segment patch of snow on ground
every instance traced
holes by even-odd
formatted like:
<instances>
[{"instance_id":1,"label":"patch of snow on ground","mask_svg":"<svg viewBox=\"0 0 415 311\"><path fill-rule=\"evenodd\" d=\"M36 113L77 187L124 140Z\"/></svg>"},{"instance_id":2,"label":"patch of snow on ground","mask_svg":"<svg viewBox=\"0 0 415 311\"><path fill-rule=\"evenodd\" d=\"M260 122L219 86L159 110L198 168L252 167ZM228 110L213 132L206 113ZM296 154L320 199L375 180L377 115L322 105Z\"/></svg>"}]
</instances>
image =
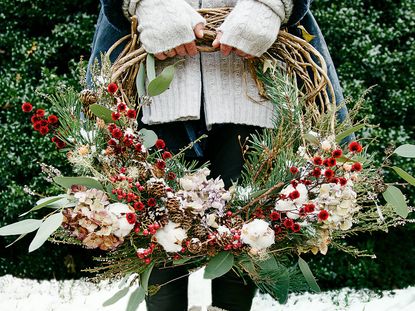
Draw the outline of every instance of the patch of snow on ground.
<instances>
[{"instance_id":1,"label":"patch of snow on ground","mask_svg":"<svg viewBox=\"0 0 415 311\"><path fill-rule=\"evenodd\" d=\"M114 311L125 310L128 299L128 295L115 304L106 308L102 307L102 303L118 291L118 284L110 284L106 282L94 284L80 280L70 281L40 281L16 278L10 275L0 277L0 311L7 311ZM286 305L280 305L267 295L256 294L251 311L331 311L336 310L359 311L415 311L415 286L410 288L397 290L393 292L384 292L383 297L368 291L354 291L346 288L338 291L332 291L319 294L306 293L301 295L291 295ZM202 311L211 303L210 288L210 282L203 279L203 268L190 276L189 287L189 306L195 305L202 306ZM144 303L139 307L138 311L146 311Z\"/></svg>"}]
</instances>

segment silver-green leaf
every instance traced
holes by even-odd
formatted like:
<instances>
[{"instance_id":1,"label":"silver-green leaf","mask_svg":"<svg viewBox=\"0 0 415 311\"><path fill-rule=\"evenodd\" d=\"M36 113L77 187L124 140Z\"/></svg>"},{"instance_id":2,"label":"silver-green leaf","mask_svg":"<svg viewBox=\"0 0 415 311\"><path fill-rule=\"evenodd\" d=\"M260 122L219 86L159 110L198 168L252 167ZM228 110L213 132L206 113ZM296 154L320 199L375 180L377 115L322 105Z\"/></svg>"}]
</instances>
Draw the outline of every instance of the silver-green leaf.
<instances>
[{"instance_id":1,"label":"silver-green leaf","mask_svg":"<svg viewBox=\"0 0 415 311\"><path fill-rule=\"evenodd\" d=\"M65 189L69 189L72 185L79 185L84 186L88 188L93 188L101 190L105 190L104 189L100 182L93 178L89 177L67 177L59 176L52 179L57 184L65 188Z\"/></svg>"},{"instance_id":2,"label":"silver-green leaf","mask_svg":"<svg viewBox=\"0 0 415 311\"><path fill-rule=\"evenodd\" d=\"M143 141L143 144L147 149L153 147L155 144L158 138L156 133L154 131L145 129L144 128L140 130L139 133Z\"/></svg>"},{"instance_id":3,"label":"silver-green leaf","mask_svg":"<svg viewBox=\"0 0 415 311\"><path fill-rule=\"evenodd\" d=\"M340 143L342 140L355 132L356 132L364 128L365 126L365 124L360 124L353 127L352 127L345 131L337 135L335 139L337 143Z\"/></svg>"},{"instance_id":4,"label":"silver-green leaf","mask_svg":"<svg viewBox=\"0 0 415 311\"><path fill-rule=\"evenodd\" d=\"M150 82L147 87L148 95L151 96L156 96L161 94L167 90L169 88L172 81L174 77L175 67L175 65L170 65L163 69L159 76L158 76L152 80Z\"/></svg>"},{"instance_id":5,"label":"silver-green leaf","mask_svg":"<svg viewBox=\"0 0 415 311\"><path fill-rule=\"evenodd\" d=\"M395 153L400 156L408 158L415 158L415 145L409 144L404 144L395 149L394 153Z\"/></svg>"},{"instance_id":6,"label":"silver-green leaf","mask_svg":"<svg viewBox=\"0 0 415 311\"><path fill-rule=\"evenodd\" d=\"M383 196L387 203L388 203L394 207L396 213L400 216L404 218L408 217L409 211L405 198L405 197L400 190L400 189L394 186L389 186L383 194Z\"/></svg>"},{"instance_id":7,"label":"silver-green leaf","mask_svg":"<svg viewBox=\"0 0 415 311\"><path fill-rule=\"evenodd\" d=\"M24 234L32 232L38 229L42 223L42 220L34 219L27 219L20 221L0 228L0 235L3 236L22 234Z\"/></svg>"},{"instance_id":8,"label":"silver-green leaf","mask_svg":"<svg viewBox=\"0 0 415 311\"><path fill-rule=\"evenodd\" d=\"M148 284L150 276L151 273L155 264L153 261L140 276L140 284L143 288L146 293L148 290Z\"/></svg>"},{"instance_id":9,"label":"silver-green leaf","mask_svg":"<svg viewBox=\"0 0 415 311\"><path fill-rule=\"evenodd\" d=\"M227 273L231 269L234 264L234 256L232 253L224 251L218 254L211 259L207 264L204 274L204 278L209 279L213 279L221 276Z\"/></svg>"},{"instance_id":10,"label":"silver-green leaf","mask_svg":"<svg viewBox=\"0 0 415 311\"><path fill-rule=\"evenodd\" d=\"M394 166L391 168L402 178L410 184L414 186L415 186L415 178L411 175L402 169L398 167Z\"/></svg>"},{"instance_id":11,"label":"silver-green leaf","mask_svg":"<svg viewBox=\"0 0 415 311\"><path fill-rule=\"evenodd\" d=\"M53 233L59 228L62 223L63 219L63 217L62 213L58 213L50 216L46 218L40 226L34 238L29 246L29 252L32 252L37 249L45 243L45 242L50 236Z\"/></svg>"},{"instance_id":12,"label":"silver-green leaf","mask_svg":"<svg viewBox=\"0 0 415 311\"><path fill-rule=\"evenodd\" d=\"M136 79L136 85L137 93L139 97L146 95L145 81L146 75L146 71L143 62L141 62L139 68L138 73Z\"/></svg>"},{"instance_id":13,"label":"silver-green leaf","mask_svg":"<svg viewBox=\"0 0 415 311\"><path fill-rule=\"evenodd\" d=\"M311 290L312 290L317 293L321 291L320 288L317 283L306 261L304 261L300 256L298 260L299 267L303 275Z\"/></svg>"},{"instance_id":14,"label":"silver-green leaf","mask_svg":"<svg viewBox=\"0 0 415 311\"><path fill-rule=\"evenodd\" d=\"M134 290L130 296L127 307L126 311L137 311L137 310L139 306L144 300L146 292L145 291L142 286L140 286Z\"/></svg>"},{"instance_id":15,"label":"silver-green leaf","mask_svg":"<svg viewBox=\"0 0 415 311\"><path fill-rule=\"evenodd\" d=\"M59 200L60 201L63 203L67 202L67 200L61 195L62 196L57 196L44 198L36 202L38 204L28 211L20 215L20 217L24 216L29 213L43 208L44 207L52 205L53 203L57 204Z\"/></svg>"},{"instance_id":16,"label":"silver-green leaf","mask_svg":"<svg viewBox=\"0 0 415 311\"><path fill-rule=\"evenodd\" d=\"M156 78L155 64L155 60L153 55L149 53L146 58L146 67L147 77L149 81L151 81Z\"/></svg>"},{"instance_id":17,"label":"silver-green leaf","mask_svg":"<svg viewBox=\"0 0 415 311\"><path fill-rule=\"evenodd\" d=\"M89 106L90 111L97 117L101 119L106 123L114 123L113 119L112 118L112 111L109 109L101 105L97 104L93 104Z\"/></svg>"},{"instance_id":18,"label":"silver-green leaf","mask_svg":"<svg viewBox=\"0 0 415 311\"><path fill-rule=\"evenodd\" d=\"M109 306L116 303L117 302L125 296L126 296L129 291L129 287L124 287L124 288L118 291L111 297L105 301L104 301L102 305L105 307Z\"/></svg>"}]
</instances>

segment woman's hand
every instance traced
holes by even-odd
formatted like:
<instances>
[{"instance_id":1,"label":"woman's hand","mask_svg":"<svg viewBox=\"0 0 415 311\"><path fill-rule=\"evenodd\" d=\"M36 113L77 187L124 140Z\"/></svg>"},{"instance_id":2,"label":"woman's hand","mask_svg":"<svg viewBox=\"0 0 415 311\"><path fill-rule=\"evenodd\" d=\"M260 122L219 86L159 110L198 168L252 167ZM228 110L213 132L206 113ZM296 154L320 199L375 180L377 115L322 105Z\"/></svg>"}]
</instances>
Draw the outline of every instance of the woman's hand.
<instances>
[{"instance_id":1,"label":"woman's hand","mask_svg":"<svg viewBox=\"0 0 415 311\"><path fill-rule=\"evenodd\" d=\"M220 41L223 34L222 31L218 31L215 39L212 44L213 47L215 48L219 48L223 55L226 56L228 56L233 50L235 53L235 54L241 57L248 59L255 57L251 55L244 52L243 51L231 46L225 44L221 44Z\"/></svg>"},{"instance_id":2,"label":"woman's hand","mask_svg":"<svg viewBox=\"0 0 415 311\"><path fill-rule=\"evenodd\" d=\"M182 56L195 56L198 52L195 41L194 41L187 43L183 44L164 52L154 54L155 57L160 60L164 60L167 58L177 56L175 55ZM203 38L204 34L203 29L204 31L204 24L202 23L198 23L193 30L196 37L200 39Z\"/></svg>"}]
</instances>

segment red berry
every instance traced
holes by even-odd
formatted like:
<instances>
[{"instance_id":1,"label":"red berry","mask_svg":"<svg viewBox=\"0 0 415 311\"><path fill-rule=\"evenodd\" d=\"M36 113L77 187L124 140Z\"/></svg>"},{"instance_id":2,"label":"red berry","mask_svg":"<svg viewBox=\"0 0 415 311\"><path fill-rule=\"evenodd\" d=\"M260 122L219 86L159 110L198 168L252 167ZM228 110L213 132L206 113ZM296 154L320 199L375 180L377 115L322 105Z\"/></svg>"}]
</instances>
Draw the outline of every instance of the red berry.
<instances>
[{"instance_id":1,"label":"red berry","mask_svg":"<svg viewBox=\"0 0 415 311\"><path fill-rule=\"evenodd\" d=\"M297 174L299 171L297 167L293 166L290 168L290 172L293 174Z\"/></svg>"},{"instance_id":2,"label":"red berry","mask_svg":"<svg viewBox=\"0 0 415 311\"><path fill-rule=\"evenodd\" d=\"M35 113L37 117L44 117L45 113L45 110L43 109L37 109Z\"/></svg>"},{"instance_id":3,"label":"red berry","mask_svg":"<svg viewBox=\"0 0 415 311\"><path fill-rule=\"evenodd\" d=\"M350 152L354 152L358 153L362 152L362 147L358 142L354 141L349 144L349 150Z\"/></svg>"},{"instance_id":4,"label":"red berry","mask_svg":"<svg viewBox=\"0 0 415 311\"><path fill-rule=\"evenodd\" d=\"M168 181L169 180L173 180L176 179L176 174L173 172L169 172L166 177Z\"/></svg>"},{"instance_id":5,"label":"red berry","mask_svg":"<svg viewBox=\"0 0 415 311\"><path fill-rule=\"evenodd\" d=\"M288 218L286 218L283 223L286 228L291 228L293 226L294 222L292 219Z\"/></svg>"},{"instance_id":6,"label":"red berry","mask_svg":"<svg viewBox=\"0 0 415 311\"><path fill-rule=\"evenodd\" d=\"M120 103L119 105L118 103L117 110L120 112L125 112L127 109L127 107L125 103Z\"/></svg>"},{"instance_id":7,"label":"red berry","mask_svg":"<svg viewBox=\"0 0 415 311\"><path fill-rule=\"evenodd\" d=\"M146 236L149 234L149 231L146 229L143 230L143 235Z\"/></svg>"},{"instance_id":8,"label":"red berry","mask_svg":"<svg viewBox=\"0 0 415 311\"><path fill-rule=\"evenodd\" d=\"M137 143L134 147L137 152L141 152L142 150L142 145L139 143Z\"/></svg>"},{"instance_id":9,"label":"red berry","mask_svg":"<svg viewBox=\"0 0 415 311\"><path fill-rule=\"evenodd\" d=\"M318 156L313 158L313 163L316 165L322 165L323 163L323 161L321 157Z\"/></svg>"},{"instance_id":10,"label":"red berry","mask_svg":"<svg viewBox=\"0 0 415 311\"><path fill-rule=\"evenodd\" d=\"M295 190L289 194L289 198L292 200L298 199L300 196L300 194L298 190Z\"/></svg>"},{"instance_id":11,"label":"red berry","mask_svg":"<svg viewBox=\"0 0 415 311\"><path fill-rule=\"evenodd\" d=\"M324 173L324 176L328 179L334 177L334 171L330 169L326 169Z\"/></svg>"},{"instance_id":12,"label":"red berry","mask_svg":"<svg viewBox=\"0 0 415 311\"><path fill-rule=\"evenodd\" d=\"M166 151L162 154L162 157L164 160L168 159L172 157L172 154L170 152Z\"/></svg>"},{"instance_id":13,"label":"red berry","mask_svg":"<svg viewBox=\"0 0 415 311\"><path fill-rule=\"evenodd\" d=\"M321 176L321 169L319 167L315 167L312 172L311 175L317 178Z\"/></svg>"},{"instance_id":14,"label":"red berry","mask_svg":"<svg viewBox=\"0 0 415 311\"><path fill-rule=\"evenodd\" d=\"M314 212L315 208L315 205L313 203L309 203L304 206L304 210L306 213L310 213Z\"/></svg>"},{"instance_id":15,"label":"red berry","mask_svg":"<svg viewBox=\"0 0 415 311\"><path fill-rule=\"evenodd\" d=\"M112 139L110 139L107 144L111 146L113 146L117 145L117 144L116 140Z\"/></svg>"},{"instance_id":16,"label":"red berry","mask_svg":"<svg viewBox=\"0 0 415 311\"><path fill-rule=\"evenodd\" d=\"M355 171L360 172L362 169L363 168L361 163L357 162L355 162L352 166L352 171Z\"/></svg>"},{"instance_id":17,"label":"red berry","mask_svg":"<svg viewBox=\"0 0 415 311\"><path fill-rule=\"evenodd\" d=\"M118 87L116 83L110 83L107 88L107 90L110 94L114 94L118 89Z\"/></svg>"},{"instance_id":18,"label":"red berry","mask_svg":"<svg viewBox=\"0 0 415 311\"><path fill-rule=\"evenodd\" d=\"M295 223L291 228L293 232L299 232L301 228L301 226L297 223Z\"/></svg>"},{"instance_id":19,"label":"red berry","mask_svg":"<svg viewBox=\"0 0 415 311\"><path fill-rule=\"evenodd\" d=\"M339 180L339 182L341 186L345 186L347 183L347 179L343 177L340 177Z\"/></svg>"},{"instance_id":20,"label":"red berry","mask_svg":"<svg viewBox=\"0 0 415 311\"><path fill-rule=\"evenodd\" d=\"M126 216L126 218L129 224L134 224L136 221L136 214L134 213L127 213Z\"/></svg>"},{"instance_id":21,"label":"red berry","mask_svg":"<svg viewBox=\"0 0 415 311\"><path fill-rule=\"evenodd\" d=\"M324 221L328 219L329 215L328 211L324 210L321 210L318 215L319 220Z\"/></svg>"},{"instance_id":22,"label":"red berry","mask_svg":"<svg viewBox=\"0 0 415 311\"><path fill-rule=\"evenodd\" d=\"M342 155L342 151L341 149L337 149L332 152L332 157L335 158L340 158Z\"/></svg>"},{"instance_id":23,"label":"red berry","mask_svg":"<svg viewBox=\"0 0 415 311\"><path fill-rule=\"evenodd\" d=\"M157 203L155 198L149 198L147 201L147 205L151 207L154 207Z\"/></svg>"},{"instance_id":24,"label":"red berry","mask_svg":"<svg viewBox=\"0 0 415 311\"><path fill-rule=\"evenodd\" d=\"M41 126L39 130L40 134L43 135L47 135L45 134L49 133L49 128L46 126Z\"/></svg>"},{"instance_id":25,"label":"red berry","mask_svg":"<svg viewBox=\"0 0 415 311\"><path fill-rule=\"evenodd\" d=\"M33 128L35 131L39 131L41 127L42 127L41 122L38 121L33 124Z\"/></svg>"},{"instance_id":26,"label":"red berry","mask_svg":"<svg viewBox=\"0 0 415 311\"><path fill-rule=\"evenodd\" d=\"M108 125L108 131L111 132L116 128L118 127L113 123L112 123Z\"/></svg>"},{"instance_id":27,"label":"red berry","mask_svg":"<svg viewBox=\"0 0 415 311\"><path fill-rule=\"evenodd\" d=\"M166 146L164 140L160 139L157 139L156 143L155 144L156 148L159 149L164 149Z\"/></svg>"},{"instance_id":28,"label":"red berry","mask_svg":"<svg viewBox=\"0 0 415 311\"><path fill-rule=\"evenodd\" d=\"M31 118L31 123L35 123L41 120L41 118L36 115L33 115Z\"/></svg>"},{"instance_id":29,"label":"red berry","mask_svg":"<svg viewBox=\"0 0 415 311\"><path fill-rule=\"evenodd\" d=\"M336 159L334 158L328 158L327 161L328 167L332 167L336 165L337 163Z\"/></svg>"},{"instance_id":30,"label":"red berry","mask_svg":"<svg viewBox=\"0 0 415 311\"><path fill-rule=\"evenodd\" d=\"M229 218L230 217L233 215L232 211L227 211L226 214Z\"/></svg>"},{"instance_id":31,"label":"red berry","mask_svg":"<svg viewBox=\"0 0 415 311\"><path fill-rule=\"evenodd\" d=\"M158 169L163 170L164 170L166 166L165 162L161 160L157 160L156 165Z\"/></svg>"},{"instance_id":32,"label":"red berry","mask_svg":"<svg viewBox=\"0 0 415 311\"><path fill-rule=\"evenodd\" d=\"M26 102L22 104L22 108L21 106L23 112L27 113L32 111L33 107L31 103L27 102Z\"/></svg>"},{"instance_id":33,"label":"red berry","mask_svg":"<svg viewBox=\"0 0 415 311\"><path fill-rule=\"evenodd\" d=\"M123 136L123 134L121 130L117 128L116 128L111 132L113 133L111 133L114 138L119 139Z\"/></svg>"},{"instance_id":34,"label":"red berry","mask_svg":"<svg viewBox=\"0 0 415 311\"><path fill-rule=\"evenodd\" d=\"M119 112L112 112L111 117L113 121L115 121L119 120L121 116Z\"/></svg>"},{"instance_id":35,"label":"red berry","mask_svg":"<svg viewBox=\"0 0 415 311\"><path fill-rule=\"evenodd\" d=\"M281 218L280 213L279 213L275 211L274 211L270 214L270 218L272 221L276 221L280 219Z\"/></svg>"},{"instance_id":36,"label":"red berry","mask_svg":"<svg viewBox=\"0 0 415 311\"><path fill-rule=\"evenodd\" d=\"M145 258L144 261L146 264L150 264L151 262L151 258Z\"/></svg>"},{"instance_id":37,"label":"red berry","mask_svg":"<svg viewBox=\"0 0 415 311\"><path fill-rule=\"evenodd\" d=\"M58 118L57 116L52 114L52 115L49 116L47 120L48 123L50 124L54 124L58 123Z\"/></svg>"},{"instance_id":38,"label":"red berry","mask_svg":"<svg viewBox=\"0 0 415 311\"><path fill-rule=\"evenodd\" d=\"M127 117L132 118L130 119L135 119L137 116L137 114L136 110L130 109L127 111Z\"/></svg>"}]
</instances>

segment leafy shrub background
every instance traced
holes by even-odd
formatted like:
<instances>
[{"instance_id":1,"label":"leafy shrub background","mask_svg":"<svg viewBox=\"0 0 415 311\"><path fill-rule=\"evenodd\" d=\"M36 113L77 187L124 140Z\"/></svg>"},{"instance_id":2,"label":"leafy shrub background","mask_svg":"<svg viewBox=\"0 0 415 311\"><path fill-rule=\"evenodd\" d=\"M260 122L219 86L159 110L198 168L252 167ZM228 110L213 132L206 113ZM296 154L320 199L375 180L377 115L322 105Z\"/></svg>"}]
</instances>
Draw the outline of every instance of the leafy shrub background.
<instances>
[{"instance_id":1,"label":"leafy shrub background","mask_svg":"<svg viewBox=\"0 0 415 311\"><path fill-rule=\"evenodd\" d=\"M0 226L16 221L21 213L31 207L35 200L23 192L24 184L43 194L52 194L55 190L41 178L37 161L53 164L65 172L69 172L69 167L65 166L64 155L58 153L50 142L33 133L27 117L20 110L21 101L30 101L38 107L47 108L48 102L35 92L52 93L62 84L77 86L77 76L74 68L81 55L88 57L98 10L98 1L88 0L64 0L55 5L39 0L20 0L12 1L0 0L2 10L0 14L0 146ZM379 137L375 147L381 159L385 148L393 144L398 145L405 142L414 142L415 122L415 42L411 32L415 25L415 3L411 0L396 1L358 0L316 0L311 7L322 29L338 70L346 96L358 97L370 86L377 85L368 96L368 101L360 115L369 117L371 123L382 125L371 132ZM356 260L346 255L331 251L325 257L312 260L313 269L323 288L349 287L394 288L414 284L415 276L413 237L415 229L409 225L406 229L393 230L388 234L380 233L372 236L356 237L352 242L377 254L377 260L365 258ZM9 248L3 247L14 239L0 238L0 274L11 273L17 276L36 278L66 278L80 275L79 270L90 263L82 250L47 244L33 254L27 255L28 238ZM413 162L393 158L394 163L411 173L415 173Z\"/></svg>"}]
</instances>

